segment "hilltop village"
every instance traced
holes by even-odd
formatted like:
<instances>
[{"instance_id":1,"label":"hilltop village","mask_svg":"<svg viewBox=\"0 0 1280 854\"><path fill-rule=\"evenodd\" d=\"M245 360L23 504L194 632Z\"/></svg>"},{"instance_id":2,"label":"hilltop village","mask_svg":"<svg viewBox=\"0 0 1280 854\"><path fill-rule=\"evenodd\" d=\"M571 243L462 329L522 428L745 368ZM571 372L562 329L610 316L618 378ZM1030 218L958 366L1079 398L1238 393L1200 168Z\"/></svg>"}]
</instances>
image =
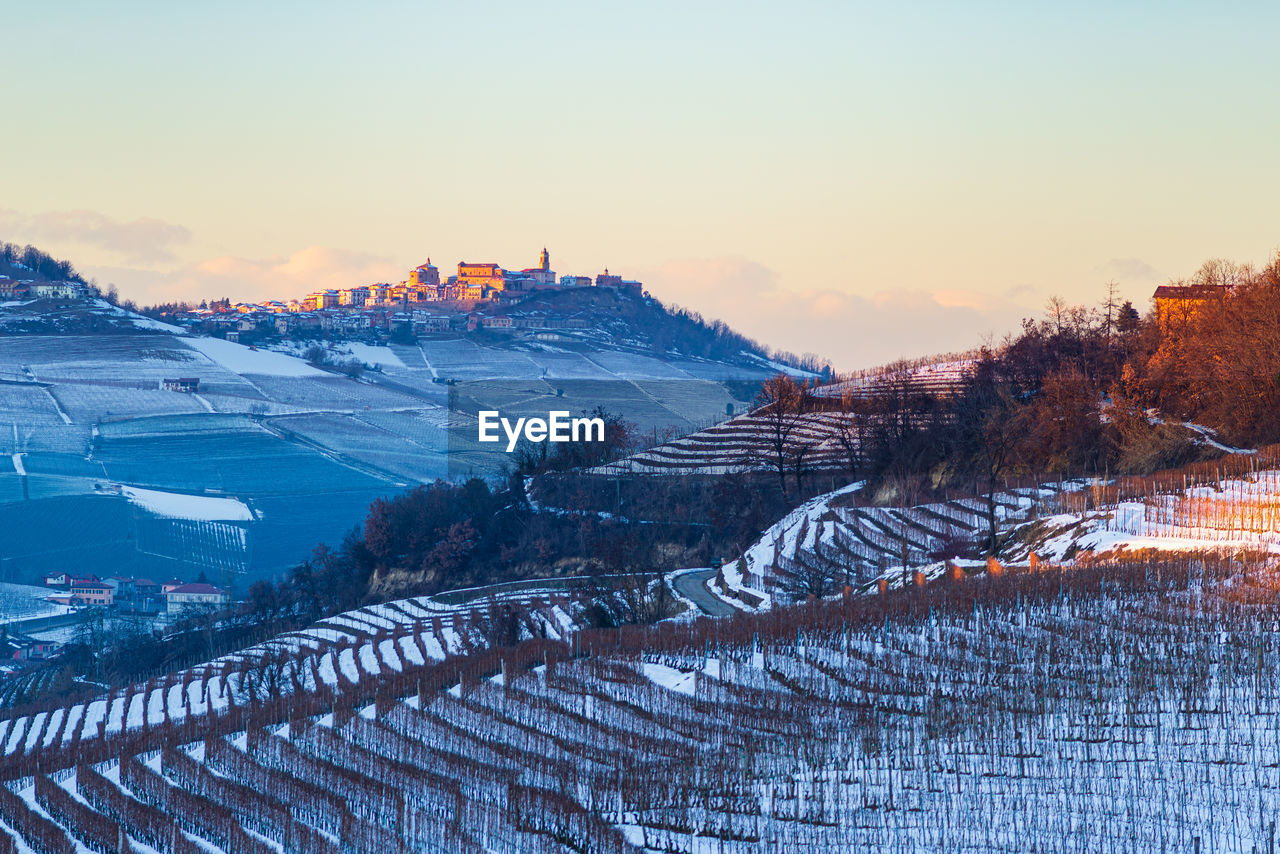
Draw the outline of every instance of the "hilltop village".
<instances>
[{"instance_id":1,"label":"hilltop village","mask_svg":"<svg viewBox=\"0 0 1280 854\"><path fill-rule=\"evenodd\" d=\"M598 288L640 297L646 295L641 282L610 273L607 269L595 276L558 275L551 268L550 255L544 247L536 267L510 271L495 263L458 262L456 275L443 276L430 259L410 271L406 279L398 283L381 283L315 291L299 299L244 304L221 300L169 316L176 321L234 341L268 323L277 334L288 337L311 337L318 333L357 336L370 331L400 329L415 336L433 332L490 330L501 331L587 328L589 320L543 309L522 311L514 307L535 297L560 292Z\"/></svg>"}]
</instances>

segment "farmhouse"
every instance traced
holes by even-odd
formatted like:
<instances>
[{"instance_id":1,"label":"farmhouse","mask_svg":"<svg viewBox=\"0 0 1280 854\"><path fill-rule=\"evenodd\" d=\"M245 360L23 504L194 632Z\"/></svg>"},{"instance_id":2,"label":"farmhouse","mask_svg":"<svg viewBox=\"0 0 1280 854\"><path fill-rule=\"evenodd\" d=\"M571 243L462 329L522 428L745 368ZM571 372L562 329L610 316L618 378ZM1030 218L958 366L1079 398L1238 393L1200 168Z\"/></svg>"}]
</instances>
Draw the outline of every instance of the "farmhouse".
<instances>
[{"instance_id":1,"label":"farmhouse","mask_svg":"<svg viewBox=\"0 0 1280 854\"><path fill-rule=\"evenodd\" d=\"M450 328L450 318L446 315L428 315L424 316L414 316L413 321L413 331L415 335L435 331L448 331Z\"/></svg>"},{"instance_id":2,"label":"farmhouse","mask_svg":"<svg viewBox=\"0 0 1280 854\"><path fill-rule=\"evenodd\" d=\"M222 589L206 583L189 583L170 588L166 584L167 615L175 616L191 610L216 610L226 607L230 601L230 596Z\"/></svg>"},{"instance_id":3,"label":"farmhouse","mask_svg":"<svg viewBox=\"0 0 1280 854\"><path fill-rule=\"evenodd\" d=\"M76 579L71 584L70 591L73 604L77 599L81 604L108 606L112 605L114 601L115 590L110 584L93 579Z\"/></svg>"},{"instance_id":4,"label":"farmhouse","mask_svg":"<svg viewBox=\"0 0 1280 854\"><path fill-rule=\"evenodd\" d=\"M1153 294L1157 320L1161 329L1166 330L1184 324L1207 303L1223 300L1231 290L1228 285L1164 285L1157 288Z\"/></svg>"},{"instance_id":5,"label":"farmhouse","mask_svg":"<svg viewBox=\"0 0 1280 854\"><path fill-rule=\"evenodd\" d=\"M127 577L113 576L109 576L102 581L113 589L116 598L120 598L132 596L135 591L135 580Z\"/></svg>"},{"instance_id":6,"label":"farmhouse","mask_svg":"<svg viewBox=\"0 0 1280 854\"><path fill-rule=\"evenodd\" d=\"M37 298L54 299L79 299L84 297L86 292L85 286L74 282L45 282L31 285L31 294Z\"/></svg>"},{"instance_id":7,"label":"farmhouse","mask_svg":"<svg viewBox=\"0 0 1280 854\"><path fill-rule=\"evenodd\" d=\"M22 299L28 297L30 292L30 287L29 283L15 280L7 276L0 276L0 299Z\"/></svg>"},{"instance_id":8,"label":"farmhouse","mask_svg":"<svg viewBox=\"0 0 1280 854\"><path fill-rule=\"evenodd\" d=\"M14 632L7 632L0 641L0 657L17 661L36 660L47 658L56 652L60 645L48 640L41 640L22 634Z\"/></svg>"}]
</instances>

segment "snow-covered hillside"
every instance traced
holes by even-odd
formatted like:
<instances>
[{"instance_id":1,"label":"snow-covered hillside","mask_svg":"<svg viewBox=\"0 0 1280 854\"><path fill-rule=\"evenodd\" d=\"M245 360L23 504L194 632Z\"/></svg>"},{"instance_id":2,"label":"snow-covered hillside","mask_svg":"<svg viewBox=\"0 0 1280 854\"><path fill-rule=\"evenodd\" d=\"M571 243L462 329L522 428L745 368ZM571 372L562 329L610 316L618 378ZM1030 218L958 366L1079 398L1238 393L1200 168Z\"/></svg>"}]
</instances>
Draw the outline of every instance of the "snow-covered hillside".
<instances>
[{"instance_id":1,"label":"snow-covered hillside","mask_svg":"<svg viewBox=\"0 0 1280 854\"><path fill-rule=\"evenodd\" d=\"M1196 851L1213 854L1269 850L1280 805L1275 718L1280 712L1280 642L1275 633L1274 572L1245 572L1232 560L1133 560L1070 572L1007 576L973 587L936 585L889 598L857 597L737 619L578 633L572 643L534 637L509 650L436 660L419 633L389 634L294 668L230 671L222 680L182 683L89 713L118 736L68 755L57 749L67 712L39 715L39 726L6 726L0 738L12 751L0 790L0 829L19 839L17 851L533 852L984 851ZM236 713L205 717L194 727L178 712L219 705L227 695L252 696ZM400 625L403 603L358 617L360 633ZM295 680L320 690L278 691Z\"/></svg>"},{"instance_id":2,"label":"snow-covered hillside","mask_svg":"<svg viewBox=\"0 0 1280 854\"><path fill-rule=\"evenodd\" d=\"M1171 476L1146 484L1144 495L1131 484L1077 480L999 492L994 498L1001 562L1025 565L1030 558L1056 564L1108 554L1153 549L1158 551L1255 550L1280 554L1280 470L1261 469L1241 475L1196 482ZM946 562L984 542L989 532L989 509L984 498L968 498L903 507L859 505L856 484L810 500L771 527L735 562L723 568L724 588L746 594L766 609L773 600L790 601L833 592L848 584L860 588L881 577L898 581L919 570L926 580L943 576Z\"/></svg>"},{"instance_id":3,"label":"snow-covered hillside","mask_svg":"<svg viewBox=\"0 0 1280 854\"><path fill-rule=\"evenodd\" d=\"M225 715L260 701L266 694L319 693L403 668L398 663L405 660L421 665L486 649L494 637L563 639L581 627L583 606L579 598L556 586L525 585L514 591L468 597L460 604L449 604L449 597L419 597L368 607L330 617L310 626L143 685L136 685L100 698L31 714L14 714L0 707L0 763L35 751L36 745L89 749L92 742L109 741L150 726L199 722L209 716ZM12 586L13 608L25 591L40 589Z\"/></svg>"}]
</instances>

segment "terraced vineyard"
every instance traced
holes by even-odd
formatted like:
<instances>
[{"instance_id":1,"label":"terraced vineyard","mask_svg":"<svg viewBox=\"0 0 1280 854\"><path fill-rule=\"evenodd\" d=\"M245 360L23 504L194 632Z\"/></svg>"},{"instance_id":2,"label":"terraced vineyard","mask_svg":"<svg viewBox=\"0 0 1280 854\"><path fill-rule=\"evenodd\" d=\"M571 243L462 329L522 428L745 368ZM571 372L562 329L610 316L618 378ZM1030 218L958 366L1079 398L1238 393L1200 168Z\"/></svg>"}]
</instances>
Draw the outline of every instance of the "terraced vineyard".
<instances>
[{"instance_id":1,"label":"terraced vineyard","mask_svg":"<svg viewBox=\"0 0 1280 854\"><path fill-rule=\"evenodd\" d=\"M1211 854L1270 850L1280 802L1277 670L1280 660L1274 569L1203 555L1007 576L772 611L762 616L561 634L565 622L542 605L533 621L555 632L508 648L442 657L426 638L430 610L407 602L365 610L262 649L257 670L226 662L72 716L56 710L29 726L6 726L0 820L20 851L491 851L495 852L916 851L1200 851ZM73 750L59 747L65 732L82 733ZM326 638L326 632L366 640L357 646ZM95 742L83 732L120 728Z\"/></svg>"},{"instance_id":2,"label":"terraced vineyard","mask_svg":"<svg viewBox=\"0 0 1280 854\"><path fill-rule=\"evenodd\" d=\"M1202 462L1148 476L1085 479L1002 490L993 496L1000 560L1026 563L1034 551L1038 557L1060 562L1082 552L1103 553L1120 550L1257 549L1280 552L1280 448L1270 447L1228 458ZM919 570L927 579L947 572L944 562L985 543L990 531L990 509L984 497L959 498L907 507L867 506L856 484L812 499L775 524L734 564L724 567L725 586L764 600L790 601L831 592L845 585L866 585L875 578L899 579Z\"/></svg>"},{"instance_id":3,"label":"terraced vineyard","mask_svg":"<svg viewBox=\"0 0 1280 854\"><path fill-rule=\"evenodd\" d=\"M386 649L401 645L402 657L420 665L489 648L495 638L507 644L530 637L559 639L581 626L583 604L575 592L535 588L528 591L501 592L478 599L470 595L423 597L363 608L322 620L304 630L292 632L147 685L137 685L102 698L40 717L10 711L7 719L0 718L0 755L11 758L23 755L16 747L19 739L36 739L49 744L85 745L90 740L110 740L140 728L198 718L253 704L263 691L320 693L345 679L358 683L361 674L378 676L384 669L370 665Z\"/></svg>"},{"instance_id":4,"label":"terraced vineyard","mask_svg":"<svg viewBox=\"0 0 1280 854\"><path fill-rule=\"evenodd\" d=\"M814 390L815 395L823 397L872 397L899 390L945 397L954 393L972 373L982 354L981 349L968 352L938 355L911 361L893 363L851 373L834 382Z\"/></svg>"},{"instance_id":5,"label":"terraced vineyard","mask_svg":"<svg viewBox=\"0 0 1280 854\"><path fill-rule=\"evenodd\" d=\"M777 454L771 445L769 420L764 415L747 413L589 471L599 474L645 474L656 475L711 474L770 469ZM842 428L850 416L837 412L803 414L788 439L789 448L804 448L804 465L807 471L849 471L849 450L846 446Z\"/></svg>"},{"instance_id":6,"label":"terraced vineyard","mask_svg":"<svg viewBox=\"0 0 1280 854\"><path fill-rule=\"evenodd\" d=\"M859 499L859 484L808 501L766 532L743 556L743 577L734 581L784 602L814 594L828 593L844 585L863 585L892 567L918 567L956 556L956 552L970 550L985 537L989 525L988 508L984 499L962 498L907 507L863 506ZM1038 516L1061 493L1056 488L1013 489L995 494L997 528L1002 534Z\"/></svg>"}]
</instances>

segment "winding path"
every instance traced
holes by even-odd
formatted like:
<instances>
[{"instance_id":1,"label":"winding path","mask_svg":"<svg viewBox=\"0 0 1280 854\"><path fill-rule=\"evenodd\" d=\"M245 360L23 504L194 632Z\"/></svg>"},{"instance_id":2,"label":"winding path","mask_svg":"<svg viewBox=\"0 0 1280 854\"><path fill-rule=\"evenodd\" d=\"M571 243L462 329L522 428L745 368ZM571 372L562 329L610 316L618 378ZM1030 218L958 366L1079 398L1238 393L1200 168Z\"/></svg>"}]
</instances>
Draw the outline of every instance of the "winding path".
<instances>
[{"instance_id":1,"label":"winding path","mask_svg":"<svg viewBox=\"0 0 1280 854\"><path fill-rule=\"evenodd\" d=\"M706 583L716 575L714 568L682 573L674 578L673 585L678 593L692 601L704 614L712 616L730 616L738 611L717 597L708 590Z\"/></svg>"}]
</instances>

